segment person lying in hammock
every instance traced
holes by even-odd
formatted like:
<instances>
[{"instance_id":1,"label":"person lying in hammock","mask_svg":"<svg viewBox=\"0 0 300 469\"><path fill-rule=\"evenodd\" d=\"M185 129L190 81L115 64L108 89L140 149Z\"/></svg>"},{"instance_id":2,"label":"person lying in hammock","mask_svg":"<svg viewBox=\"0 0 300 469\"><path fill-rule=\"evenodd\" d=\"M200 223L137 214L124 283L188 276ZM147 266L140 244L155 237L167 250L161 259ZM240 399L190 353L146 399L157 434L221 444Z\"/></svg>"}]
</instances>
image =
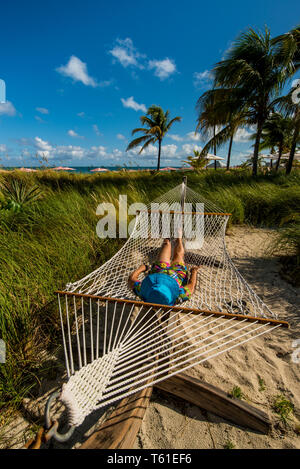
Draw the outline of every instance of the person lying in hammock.
<instances>
[{"instance_id":1,"label":"person lying in hammock","mask_svg":"<svg viewBox=\"0 0 300 469\"><path fill-rule=\"evenodd\" d=\"M152 265L150 269L146 265L142 265L129 276L129 286L134 292L138 296L145 302L167 305L172 305L189 300L194 291L197 278L197 274L199 267L192 267L189 281L187 284L187 268L184 262L184 249L182 239L178 238L176 241L173 258L171 262L171 243L169 239L164 239L158 261ZM143 281L139 281L138 277L143 272L148 272Z\"/></svg>"}]
</instances>

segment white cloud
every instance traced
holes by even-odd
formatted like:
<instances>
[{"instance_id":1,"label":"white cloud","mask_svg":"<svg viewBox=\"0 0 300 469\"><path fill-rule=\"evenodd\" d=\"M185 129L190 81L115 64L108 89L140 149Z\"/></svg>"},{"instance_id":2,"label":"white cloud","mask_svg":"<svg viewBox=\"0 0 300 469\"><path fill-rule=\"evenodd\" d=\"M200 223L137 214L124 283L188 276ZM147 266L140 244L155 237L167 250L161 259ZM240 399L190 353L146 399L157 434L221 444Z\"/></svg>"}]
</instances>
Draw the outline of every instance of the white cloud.
<instances>
[{"instance_id":1,"label":"white cloud","mask_svg":"<svg viewBox=\"0 0 300 469\"><path fill-rule=\"evenodd\" d=\"M234 142L243 143L249 143L249 138L253 133L254 132L249 132L245 129L239 128L236 133L234 137ZM254 129L249 129L252 130Z\"/></svg>"},{"instance_id":2,"label":"white cloud","mask_svg":"<svg viewBox=\"0 0 300 469\"><path fill-rule=\"evenodd\" d=\"M92 146L87 152L87 156L90 158L106 157L108 156L106 150L107 149L103 146Z\"/></svg>"},{"instance_id":3,"label":"white cloud","mask_svg":"<svg viewBox=\"0 0 300 469\"><path fill-rule=\"evenodd\" d=\"M85 112L80 112L76 114L78 115L76 116L83 117L81 118L85 117Z\"/></svg>"},{"instance_id":4,"label":"white cloud","mask_svg":"<svg viewBox=\"0 0 300 469\"><path fill-rule=\"evenodd\" d=\"M41 150L50 151L53 149L52 145L48 143L49 142L43 140L39 137L35 137L35 139L34 139L36 147Z\"/></svg>"},{"instance_id":5,"label":"white cloud","mask_svg":"<svg viewBox=\"0 0 300 469\"><path fill-rule=\"evenodd\" d=\"M166 79L172 74L176 72L176 66L175 61L167 57L162 60L152 59L154 60L148 60L146 55L139 52L133 44L133 39L127 38L125 39L117 39L116 44L110 51L109 49L109 54L113 57L115 62L119 62L124 68L130 67L134 69L143 69L154 70L154 75L158 77L162 80ZM134 79L138 78L134 70L132 70L131 74Z\"/></svg>"},{"instance_id":6,"label":"white cloud","mask_svg":"<svg viewBox=\"0 0 300 469\"><path fill-rule=\"evenodd\" d=\"M102 135L97 125L95 123L93 126L93 129L97 136L101 136Z\"/></svg>"},{"instance_id":7,"label":"white cloud","mask_svg":"<svg viewBox=\"0 0 300 469\"><path fill-rule=\"evenodd\" d=\"M44 156L50 159L55 160L64 160L79 159L88 158L107 157L108 155L104 146L94 146L90 148L84 148L80 146L68 145L53 145L39 137L35 137L33 145L36 151L39 156Z\"/></svg>"},{"instance_id":8,"label":"white cloud","mask_svg":"<svg viewBox=\"0 0 300 469\"><path fill-rule=\"evenodd\" d=\"M26 147L23 151L23 157L26 151L27 156L36 155L46 157L53 164L63 164L64 161L71 163L76 164L76 161L94 160L101 165L106 163L112 165L126 161L130 157L139 162L141 161L151 166L157 162L158 150L158 144L150 144L140 155L139 152L143 146L137 147L127 152L118 148L114 148L109 151L105 146L99 145L94 145L86 148L80 145L64 145L54 144L39 137L35 137L34 140L20 139L20 143ZM181 160L188 155L192 153L192 148L200 149L201 148L193 145L184 145L179 149L177 144L170 144L162 145L162 161L164 165L172 165ZM2 147L0 144L0 152Z\"/></svg>"},{"instance_id":9,"label":"white cloud","mask_svg":"<svg viewBox=\"0 0 300 469\"><path fill-rule=\"evenodd\" d=\"M120 134L117 134L117 138L120 140L126 140L126 137L122 134L118 133Z\"/></svg>"},{"instance_id":10,"label":"white cloud","mask_svg":"<svg viewBox=\"0 0 300 469\"><path fill-rule=\"evenodd\" d=\"M194 144L185 144L181 146L184 153L186 156L193 155L193 150L200 151L202 150L202 147Z\"/></svg>"},{"instance_id":11,"label":"white cloud","mask_svg":"<svg viewBox=\"0 0 300 469\"><path fill-rule=\"evenodd\" d=\"M123 152L118 149L114 149L113 152L114 157L116 157L118 159L123 156Z\"/></svg>"},{"instance_id":12,"label":"white cloud","mask_svg":"<svg viewBox=\"0 0 300 469\"><path fill-rule=\"evenodd\" d=\"M114 80L112 79L110 80L104 80L99 82L99 87L104 88L109 86L113 84Z\"/></svg>"},{"instance_id":13,"label":"white cloud","mask_svg":"<svg viewBox=\"0 0 300 469\"><path fill-rule=\"evenodd\" d=\"M56 70L59 73L63 75L71 78L75 81L81 82L85 85L95 87L97 86L95 79L89 76L86 63L82 62L80 59L75 56L71 56L67 65L58 67Z\"/></svg>"},{"instance_id":14,"label":"white cloud","mask_svg":"<svg viewBox=\"0 0 300 469\"><path fill-rule=\"evenodd\" d=\"M156 145L150 144L146 149L142 151L141 155L144 156L153 156L158 154L158 149ZM141 145L132 149L127 152L130 156L137 155L138 155L141 149L142 149L142 145Z\"/></svg>"},{"instance_id":15,"label":"white cloud","mask_svg":"<svg viewBox=\"0 0 300 469\"><path fill-rule=\"evenodd\" d=\"M134 109L135 111L139 111L147 112L147 109L145 105L143 104L139 104L136 102L134 100L133 96L130 97L126 99L121 98L122 103L124 107Z\"/></svg>"},{"instance_id":16,"label":"white cloud","mask_svg":"<svg viewBox=\"0 0 300 469\"><path fill-rule=\"evenodd\" d=\"M172 74L176 72L176 67L175 62L171 59L167 58L163 60L150 60L149 63L149 69L154 69L154 75L158 77L162 80L166 79L167 78Z\"/></svg>"},{"instance_id":17,"label":"white cloud","mask_svg":"<svg viewBox=\"0 0 300 469\"><path fill-rule=\"evenodd\" d=\"M25 146L28 145L32 145L32 141L33 143L32 139L28 139L23 137L24 138L21 138L17 139L17 142L21 145Z\"/></svg>"},{"instance_id":18,"label":"white cloud","mask_svg":"<svg viewBox=\"0 0 300 469\"><path fill-rule=\"evenodd\" d=\"M167 134L168 137L175 141L179 142L184 140L184 138L176 134Z\"/></svg>"},{"instance_id":19,"label":"white cloud","mask_svg":"<svg viewBox=\"0 0 300 469\"><path fill-rule=\"evenodd\" d=\"M6 152L7 150L7 148L5 144L0 144L0 152L3 153L1 152Z\"/></svg>"},{"instance_id":20,"label":"white cloud","mask_svg":"<svg viewBox=\"0 0 300 469\"><path fill-rule=\"evenodd\" d=\"M67 132L69 136L73 137L74 138L83 138L85 137L81 136L73 130L72 129Z\"/></svg>"},{"instance_id":21,"label":"white cloud","mask_svg":"<svg viewBox=\"0 0 300 469\"><path fill-rule=\"evenodd\" d=\"M163 145L162 148L162 155L165 156L171 157L175 157L177 149L177 145L173 144L168 144L170 145Z\"/></svg>"},{"instance_id":22,"label":"white cloud","mask_svg":"<svg viewBox=\"0 0 300 469\"><path fill-rule=\"evenodd\" d=\"M35 116L35 118L38 122L45 123L45 121L39 116Z\"/></svg>"},{"instance_id":23,"label":"white cloud","mask_svg":"<svg viewBox=\"0 0 300 469\"><path fill-rule=\"evenodd\" d=\"M193 83L196 88L205 86L209 84L213 81L213 77L212 73L208 70L203 71L205 72L195 72L193 75Z\"/></svg>"},{"instance_id":24,"label":"white cloud","mask_svg":"<svg viewBox=\"0 0 300 469\"><path fill-rule=\"evenodd\" d=\"M52 157L58 159L82 159L87 156L86 155L86 150L83 148L79 146L67 145L68 146L60 145L62 146L57 146L54 151Z\"/></svg>"},{"instance_id":25,"label":"white cloud","mask_svg":"<svg viewBox=\"0 0 300 469\"><path fill-rule=\"evenodd\" d=\"M51 159L52 153L54 149L51 144L50 144L46 141L43 140L39 137L35 137L34 141L34 145L37 150L37 153L39 156L43 156Z\"/></svg>"},{"instance_id":26,"label":"white cloud","mask_svg":"<svg viewBox=\"0 0 300 469\"><path fill-rule=\"evenodd\" d=\"M157 158L158 152L158 146L153 144L150 144L147 148L140 153L142 154L139 153L142 147L143 146L139 146L132 149L126 153L130 155L128 156L132 156L141 155L139 156L144 157L147 159L153 159L153 157ZM178 146L174 144L168 144L166 145L162 145L162 151L161 153L162 157L176 158L177 156L176 154Z\"/></svg>"},{"instance_id":27,"label":"white cloud","mask_svg":"<svg viewBox=\"0 0 300 469\"><path fill-rule=\"evenodd\" d=\"M14 106L10 101L6 101L5 103L0 103L0 115L16 116L16 110Z\"/></svg>"},{"instance_id":28,"label":"white cloud","mask_svg":"<svg viewBox=\"0 0 300 469\"><path fill-rule=\"evenodd\" d=\"M36 110L37 111L40 113L46 115L44 114L49 114L49 110L46 108L41 107L37 107Z\"/></svg>"},{"instance_id":29,"label":"white cloud","mask_svg":"<svg viewBox=\"0 0 300 469\"><path fill-rule=\"evenodd\" d=\"M189 132L188 134L187 132L187 138L190 140L196 141L200 141L201 139L201 135L198 133L193 132Z\"/></svg>"},{"instance_id":30,"label":"white cloud","mask_svg":"<svg viewBox=\"0 0 300 469\"><path fill-rule=\"evenodd\" d=\"M111 50L109 52L122 66L126 68L130 66L141 68L145 68L139 61L139 59L146 57L139 53L133 45L133 41L129 38L123 40L119 39L116 40L117 45Z\"/></svg>"}]
</instances>

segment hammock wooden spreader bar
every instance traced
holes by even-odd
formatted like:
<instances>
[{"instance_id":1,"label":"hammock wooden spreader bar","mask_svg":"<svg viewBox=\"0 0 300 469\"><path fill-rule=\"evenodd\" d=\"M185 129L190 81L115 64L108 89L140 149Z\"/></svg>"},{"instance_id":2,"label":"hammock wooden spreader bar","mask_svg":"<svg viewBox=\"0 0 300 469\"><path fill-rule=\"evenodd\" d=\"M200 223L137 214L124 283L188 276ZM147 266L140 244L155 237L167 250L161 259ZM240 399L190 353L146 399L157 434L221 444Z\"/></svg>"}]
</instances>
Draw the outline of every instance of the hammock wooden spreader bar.
<instances>
[{"instance_id":1,"label":"hammock wooden spreader bar","mask_svg":"<svg viewBox=\"0 0 300 469\"><path fill-rule=\"evenodd\" d=\"M228 313L224 312L214 311L192 308L183 307L179 306L173 306L172 309L174 311L179 311L182 313L188 312L194 314L212 315L230 319L234 318L238 320L245 320L245 318L250 322L258 322L263 324L280 325L283 327L288 328L290 324L286 321L278 320L271 318L266 318L237 314ZM102 301L115 302L116 300L120 303L125 303L138 306L149 306L155 308L159 308L165 310L170 309L170 306L168 306L140 301L124 299L109 297L105 297L94 295L85 294L58 290L59 291L54 292L59 295L63 295L86 298L95 299Z\"/></svg>"},{"instance_id":2,"label":"hammock wooden spreader bar","mask_svg":"<svg viewBox=\"0 0 300 469\"><path fill-rule=\"evenodd\" d=\"M195 215L214 216L229 216L233 215L231 213L217 212L207 212L187 211L176 211L172 210L168 211L160 210L152 210L148 209L150 210L137 210L136 214L137 213L147 213L152 214L150 213L169 214L176 214L191 215Z\"/></svg>"}]
</instances>

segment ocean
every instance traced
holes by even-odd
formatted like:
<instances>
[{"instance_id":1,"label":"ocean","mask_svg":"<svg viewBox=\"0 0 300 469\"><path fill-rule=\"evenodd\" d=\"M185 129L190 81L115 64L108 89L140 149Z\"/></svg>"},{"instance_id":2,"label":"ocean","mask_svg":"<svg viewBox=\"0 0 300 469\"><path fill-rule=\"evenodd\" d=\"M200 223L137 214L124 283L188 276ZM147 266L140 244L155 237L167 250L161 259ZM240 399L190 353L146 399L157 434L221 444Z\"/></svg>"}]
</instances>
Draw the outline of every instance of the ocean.
<instances>
[{"instance_id":1,"label":"ocean","mask_svg":"<svg viewBox=\"0 0 300 469\"><path fill-rule=\"evenodd\" d=\"M156 167L149 167L125 166L127 167L116 166L110 167L112 166L102 166L100 167L105 168L111 171L119 171L123 169L130 170L156 170ZM70 166L75 170L67 172L74 173L89 173L94 174L90 171L96 168L95 166ZM21 169L20 167L7 167L3 166L2 169L8 170ZM39 166L32 166L31 169L41 169L41 167Z\"/></svg>"}]
</instances>

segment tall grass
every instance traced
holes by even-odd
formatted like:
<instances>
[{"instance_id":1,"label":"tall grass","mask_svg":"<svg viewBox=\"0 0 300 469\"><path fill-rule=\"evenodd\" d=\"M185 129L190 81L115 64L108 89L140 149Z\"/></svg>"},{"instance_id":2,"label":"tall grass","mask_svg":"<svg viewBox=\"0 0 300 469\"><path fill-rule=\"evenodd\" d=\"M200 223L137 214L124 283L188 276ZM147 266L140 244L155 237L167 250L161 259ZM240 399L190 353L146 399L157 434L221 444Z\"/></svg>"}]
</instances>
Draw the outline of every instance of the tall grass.
<instances>
[{"instance_id":1,"label":"tall grass","mask_svg":"<svg viewBox=\"0 0 300 469\"><path fill-rule=\"evenodd\" d=\"M146 203L180 183L182 179L182 173L150 174L142 171L133 173L124 172L95 175L66 174L43 171L32 174L24 174L17 171L0 176L1 181L19 180L39 187L43 197L30 204L26 204L21 211L0 210L0 337L7 343L7 363L0 365L0 408L9 404L18 406L23 398L35 389L47 371L43 366L42 351L47 350L59 342L59 321L53 292L57 289L63 289L66 283L77 280L108 259L117 251L123 242L119 240L100 240L96 234L96 208L99 203L105 201L117 204L119 194L127 194L129 204L137 201ZM272 176L260 176L254 180L245 172L229 172L211 170L198 173L188 173L188 185L232 214L231 223L250 223L267 226L279 226L283 218L297 211L300 204L300 171L287 177L280 174ZM294 239L299 250L299 228L294 227L294 232L290 231L287 239Z\"/></svg>"}]
</instances>

